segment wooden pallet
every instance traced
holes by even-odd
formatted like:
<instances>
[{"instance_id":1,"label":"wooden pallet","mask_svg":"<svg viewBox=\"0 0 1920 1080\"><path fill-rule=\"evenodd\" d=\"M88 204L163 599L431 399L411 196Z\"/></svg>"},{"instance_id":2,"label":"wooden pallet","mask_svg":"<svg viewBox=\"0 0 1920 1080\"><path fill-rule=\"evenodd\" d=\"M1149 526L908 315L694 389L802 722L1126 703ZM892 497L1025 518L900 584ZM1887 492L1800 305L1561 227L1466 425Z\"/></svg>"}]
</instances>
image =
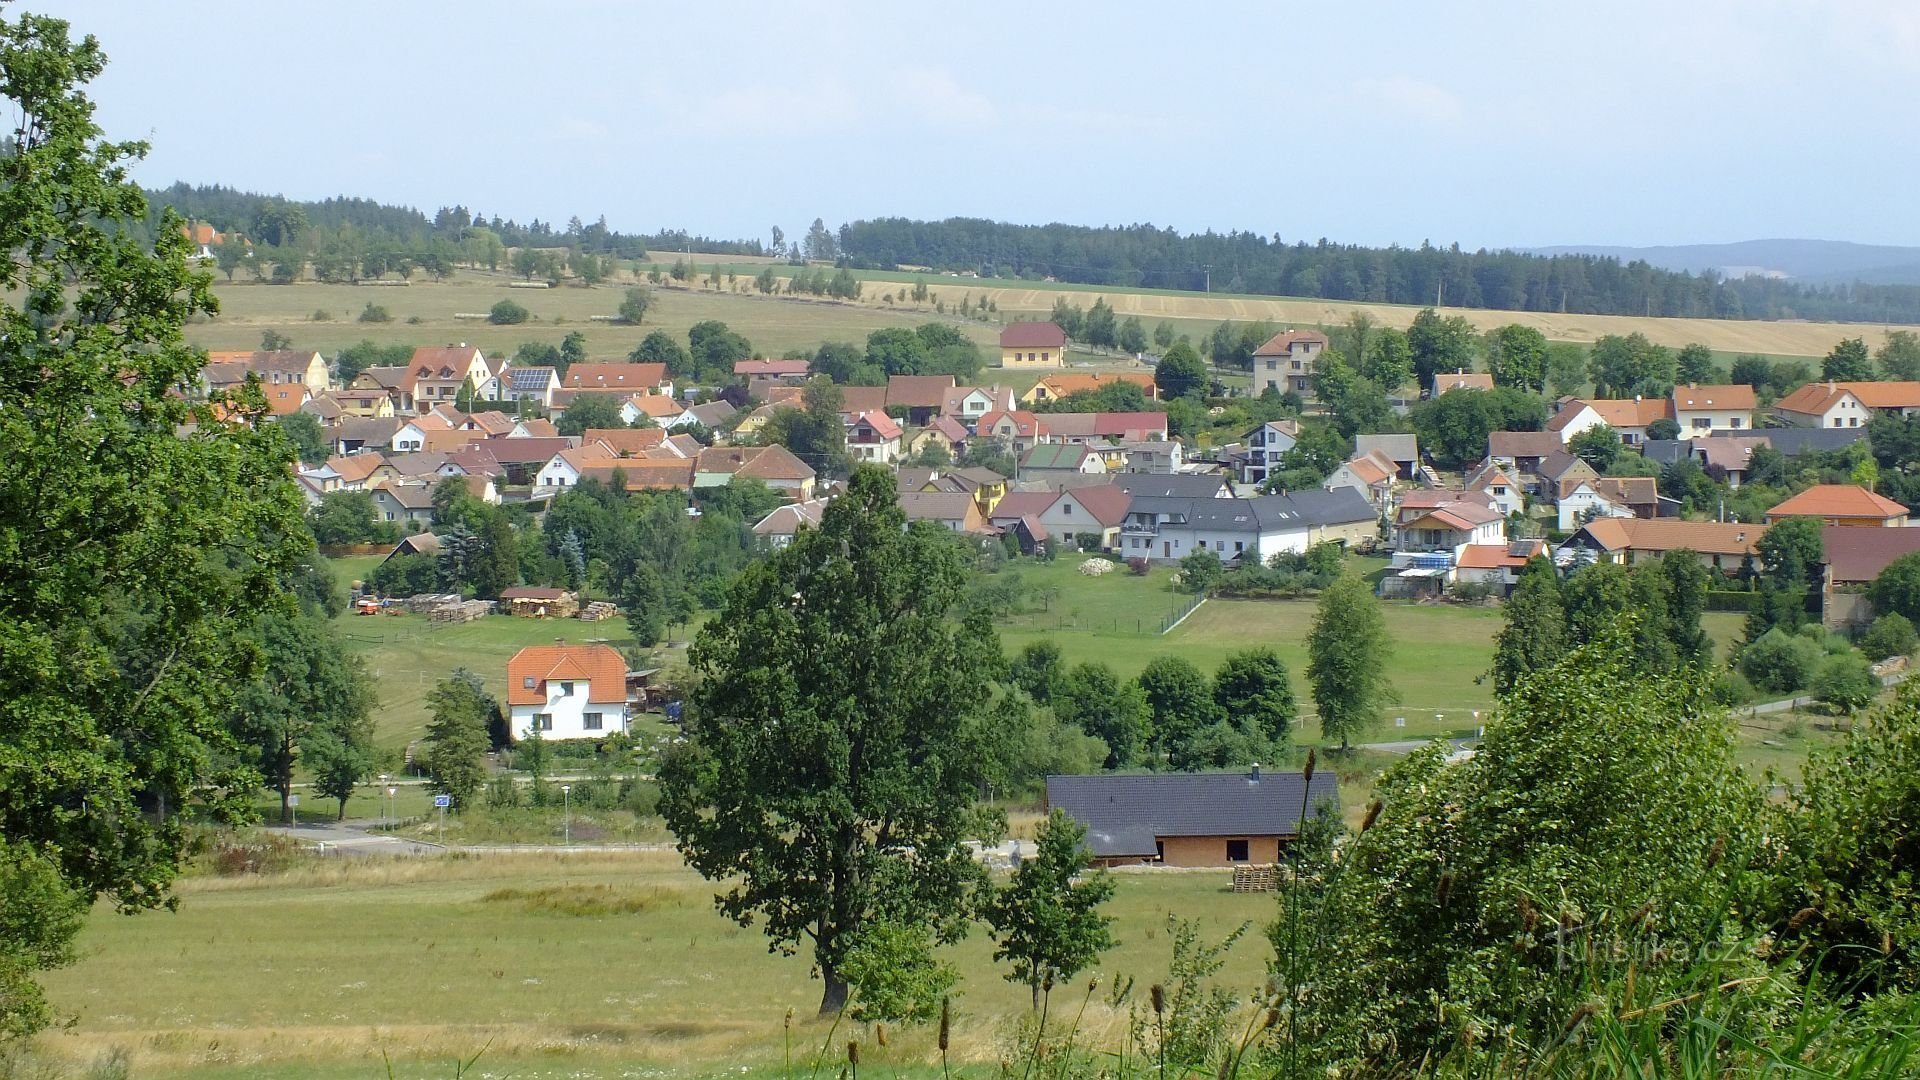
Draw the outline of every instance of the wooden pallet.
<instances>
[{"instance_id":1,"label":"wooden pallet","mask_svg":"<svg viewBox=\"0 0 1920 1080\"><path fill-rule=\"evenodd\" d=\"M1279 867L1272 865L1259 866L1247 865L1234 866L1232 885L1232 892L1264 892L1273 891L1277 888L1279 880Z\"/></svg>"}]
</instances>

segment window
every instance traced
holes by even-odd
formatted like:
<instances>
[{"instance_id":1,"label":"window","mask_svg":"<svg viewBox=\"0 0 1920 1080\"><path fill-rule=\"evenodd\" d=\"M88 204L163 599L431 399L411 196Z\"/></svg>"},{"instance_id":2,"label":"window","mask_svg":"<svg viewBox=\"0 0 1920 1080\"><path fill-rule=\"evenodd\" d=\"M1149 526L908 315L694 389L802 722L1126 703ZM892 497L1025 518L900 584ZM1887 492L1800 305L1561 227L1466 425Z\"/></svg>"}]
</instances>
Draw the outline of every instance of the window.
<instances>
[{"instance_id":1,"label":"window","mask_svg":"<svg viewBox=\"0 0 1920 1080\"><path fill-rule=\"evenodd\" d=\"M553 730L553 718L551 713L536 713L533 717L533 726L536 731L549 731Z\"/></svg>"},{"instance_id":2,"label":"window","mask_svg":"<svg viewBox=\"0 0 1920 1080\"><path fill-rule=\"evenodd\" d=\"M1742 418L1736 416L1731 418L1729 422L1729 427L1736 430L1742 428Z\"/></svg>"},{"instance_id":3,"label":"window","mask_svg":"<svg viewBox=\"0 0 1920 1080\"><path fill-rule=\"evenodd\" d=\"M1270 359L1266 361L1266 367L1268 371L1273 371L1277 370L1278 366L1277 360Z\"/></svg>"},{"instance_id":4,"label":"window","mask_svg":"<svg viewBox=\"0 0 1920 1080\"><path fill-rule=\"evenodd\" d=\"M1072 512L1072 507L1071 503L1062 503L1062 516L1070 516Z\"/></svg>"},{"instance_id":5,"label":"window","mask_svg":"<svg viewBox=\"0 0 1920 1080\"><path fill-rule=\"evenodd\" d=\"M1495 496L1504 497L1507 493L1506 487L1502 485L1494 485L1492 491Z\"/></svg>"},{"instance_id":6,"label":"window","mask_svg":"<svg viewBox=\"0 0 1920 1080\"><path fill-rule=\"evenodd\" d=\"M562 696L571 696L574 691L575 684L571 681L563 681L561 684L561 692Z\"/></svg>"},{"instance_id":7,"label":"window","mask_svg":"<svg viewBox=\"0 0 1920 1080\"><path fill-rule=\"evenodd\" d=\"M1244 862L1250 860L1249 841L1245 839L1226 840L1226 854L1229 862Z\"/></svg>"},{"instance_id":8,"label":"window","mask_svg":"<svg viewBox=\"0 0 1920 1080\"><path fill-rule=\"evenodd\" d=\"M1700 431L1710 430L1712 426L1712 422L1711 418L1693 418L1690 423L1693 430Z\"/></svg>"},{"instance_id":9,"label":"window","mask_svg":"<svg viewBox=\"0 0 1920 1080\"><path fill-rule=\"evenodd\" d=\"M523 678L523 689L534 689L538 686L536 677L528 676Z\"/></svg>"},{"instance_id":10,"label":"window","mask_svg":"<svg viewBox=\"0 0 1920 1080\"><path fill-rule=\"evenodd\" d=\"M596 731L602 730L603 716L602 712L585 712L583 716L583 730Z\"/></svg>"},{"instance_id":11,"label":"window","mask_svg":"<svg viewBox=\"0 0 1920 1080\"><path fill-rule=\"evenodd\" d=\"M1156 840L1156 854L1155 859L1159 862L1164 862L1165 858L1164 841L1160 840Z\"/></svg>"}]
</instances>

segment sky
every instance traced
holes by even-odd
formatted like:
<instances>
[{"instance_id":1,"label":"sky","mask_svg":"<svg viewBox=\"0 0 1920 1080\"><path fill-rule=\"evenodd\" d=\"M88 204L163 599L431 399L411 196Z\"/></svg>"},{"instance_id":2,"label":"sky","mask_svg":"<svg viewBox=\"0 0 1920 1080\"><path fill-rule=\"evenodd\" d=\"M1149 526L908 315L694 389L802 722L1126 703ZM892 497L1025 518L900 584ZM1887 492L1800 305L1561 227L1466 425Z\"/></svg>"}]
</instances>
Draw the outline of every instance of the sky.
<instances>
[{"instance_id":1,"label":"sky","mask_svg":"<svg viewBox=\"0 0 1920 1080\"><path fill-rule=\"evenodd\" d=\"M22 0L9 8L58 15L101 40L111 64L91 90L107 135L153 143L135 178L155 188L182 179L304 198L346 194L433 209L453 204L522 221L601 217L622 232L677 228L716 237L798 236L813 219L975 216L1022 223L1133 224L1369 244L1503 246L1702 243L1785 236L1920 245L1920 115L1920 0L1630 0L1593 4L1519 2L1129 3L617 3L610 0L331 0L319 3Z\"/></svg>"}]
</instances>

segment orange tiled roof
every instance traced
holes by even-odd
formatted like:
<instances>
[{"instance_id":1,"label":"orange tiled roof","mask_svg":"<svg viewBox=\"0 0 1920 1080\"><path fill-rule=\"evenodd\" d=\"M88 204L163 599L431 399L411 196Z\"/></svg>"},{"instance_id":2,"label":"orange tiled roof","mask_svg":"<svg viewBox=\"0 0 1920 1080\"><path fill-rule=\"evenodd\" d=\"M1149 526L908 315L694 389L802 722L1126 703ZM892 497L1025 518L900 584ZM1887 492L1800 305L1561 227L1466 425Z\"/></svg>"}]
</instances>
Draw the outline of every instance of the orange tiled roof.
<instances>
[{"instance_id":1,"label":"orange tiled roof","mask_svg":"<svg viewBox=\"0 0 1920 1080\"><path fill-rule=\"evenodd\" d=\"M510 705L538 705L547 702L545 683L550 679L588 682L587 699L590 703L624 703L626 699L626 664L618 652L605 644L575 645L531 646L522 649L507 662L508 696ZM535 684L531 687L526 685L529 678Z\"/></svg>"},{"instance_id":2,"label":"orange tiled roof","mask_svg":"<svg viewBox=\"0 0 1920 1080\"><path fill-rule=\"evenodd\" d=\"M1766 515L1769 520L1792 517L1848 517L1890 519L1906 518L1906 507L1857 485L1815 485L1771 508Z\"/></svg>"}]
</instances>

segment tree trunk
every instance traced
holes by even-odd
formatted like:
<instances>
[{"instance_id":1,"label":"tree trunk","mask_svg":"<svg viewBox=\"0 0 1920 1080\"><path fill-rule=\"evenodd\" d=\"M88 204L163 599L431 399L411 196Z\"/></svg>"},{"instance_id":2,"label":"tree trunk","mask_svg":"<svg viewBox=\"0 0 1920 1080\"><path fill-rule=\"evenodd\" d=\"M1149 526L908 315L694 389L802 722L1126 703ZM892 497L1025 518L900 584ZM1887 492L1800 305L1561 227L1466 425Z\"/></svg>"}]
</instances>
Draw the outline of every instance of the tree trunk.
<instances>
[{"instance_id":1,"label":"tree trunk","mask_svg":"<svg viewBox=\"0 0 1920 1080\"><path fill-rule=\"evenodd\" d=\"M823 966L822 974L823 984L823 994L819 1008L818 1017L825 1018L835 1016L845 1008L849 990L846 980L835 970Z\"/></svg>"},{"instance_id":2,"label":"tree trunk","mask_svg":"<svg viewBox=\"0 0 1920 1080\"><path fill-rule=\"evenodd\" d=\"M1034 1011L1038 1011L1040 1004L1040 982L1036 980L1030 983L1031 999L1031 1006Z\"/></svg>"},{"instance_id":3,"label":"tree trunk","mask_svg":"<svg viewBox=\"0 0 1920 1080\"><path fill-rule=\"evenodd\" d=\"M290 825L294 823L290 797L291 793L290 784L283 783L279 789L281 797L281 816L283 825Z\"/></svg>"}]
</instances>

